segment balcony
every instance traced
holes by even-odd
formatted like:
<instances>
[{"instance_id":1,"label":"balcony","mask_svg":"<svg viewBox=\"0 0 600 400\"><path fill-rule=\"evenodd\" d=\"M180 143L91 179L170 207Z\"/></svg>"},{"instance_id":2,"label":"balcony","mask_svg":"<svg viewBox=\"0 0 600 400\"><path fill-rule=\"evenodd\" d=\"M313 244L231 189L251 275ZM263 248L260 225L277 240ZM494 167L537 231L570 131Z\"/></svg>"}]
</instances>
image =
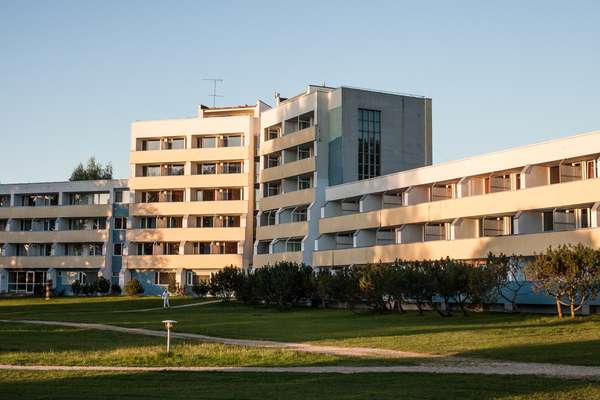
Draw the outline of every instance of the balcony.
<instances>
[{"instance_id":1,"label":"balcony","mask_svg":"<svg viewBox=\"0 0 600 400\"><path fill-rule=\"evenodd\" d=\"M194 161L218 161L247 159L249 155L249 147L243 146L241 147L202 148L174 150L162 151L164 150L136 151L130 152L130 164L136 164L163 163Z\"/></svg>"},{"instance_id":2,"label":"balcony","mask_svg":"<svg viewBox=\"0 0 600 400\"><path fill-rule=\"evenodd\" d=\"M88 268L93 269L105 267L105 256L7 256L5 257L0 257L0 268L71 268L84 269Z\"/></svg>"},{"instance_id":3,"label":"balcony","mask_svg":"<svg viewBox=\"0 0 600 400\"><path fill-rule=\"evenodd\" d=\"M220 201L200 201L178 202L142 203L129 204L129 215L136 216L176 215L200 215L207 214L211 215L222 214L247 214L250 208L249 202L245 200L224 200Z\"/></svg>"},{"instance_id":4,"label":"balcony","mask_svg":"<svg viewBox=\"0 0 600 400\"><path fill-rule=\"evenodd\" d=\"M0 243L51 243L55 242L66 243L93 242L104 242L108 236L107 230L73 230L71 231L17 231L0 232Z\"/></svg>"},{"instance_id":5,"label":"balcony","mask_svg":"<svg viewBox=\"0 0 600 400\"><path fill-rule=\"evenodd\" d=\"M397 259L410 260L437 259L448 257L459 259L485 259L489 252L497 253L524 255L531 255L545 251L549 245L555 247L562 244L570 243L575 244L580 243L595 248L600 247L600 228L593 228L574 231L553 232L507 236L472 238L468 239L446 240L401 244L385 245L336 250L313 251L313 266L333 266L357 264L364 264L374 262L392 262Z\"/></svg>"},{"instance_id":6,"label":"balcony","mask_svg":"<svg viewBox=\"0 0 600 400\"><path fill-rule=\"evenodd\" d=\"M287 134L275 139L269 140L261 143L260 152L261 156L295 146L310 142L316 140L316 126L311 126L311 127Z\"/></svg>"},{"instance_id":7,"label":"balcony","mask_svg":"<svg viewBox=\"0 0 600 400\"><path fill-rule=\"evenodd\" d=\"M231 228L173 228L151 229L132 229L127 232L127 237L130 242L170 242L193 241L243 241L245 238L245 227L233 227Z\"/></svg>"},{"instance_id":8,"label":"balcony","mask_svg":"<svg viewBox=\"0 0 600 400\"><path fill-rule=\"evenodd\" d=\"M259 210L270 210L294 206L294 205L309 204L313 202L315 193L314 188L310 188L267 197L260 198Z\"/></svg>"},{"instance_id":9,"label":"balcony","mask_svg":"<svg viewBox=\"0 0 600 400\"><path fill-rule=\"evenodd\" d=\"M109 217L112 212L111 205L105 204L99 205L76 205L54 206L22 207L24 206L12 207L0 207L0 218L6 219L13 218L22 218L26 219L31 218L47 218L70 217L76 217L80 218L87 217Z\"/></svg>"},{"instance_id":10,"label":"balcony","mask_svg":"<svg viewBox=\"0 0 600 400\"><path fill-rule=\"evenodd\" d=\"M258 226L256 230L256 240L262 240L290 237L295 237L306 236L308 233L308 222L304 221L305 222L282 223L282 224L263 226Z\"/></svg>"},{"instance_id":11,"label":"balcony","mask_svg":"<svg viewBox=\"0 0 600 400\"><path fill-rule=\"evenodd\" d=\"M429 202L408 206L388 208L369 212L321 219L319 223L321 233L330 233L361 229L398 226L406 224L421 223L462 218L509 214L519 211L545 209L592 203L600 201L600 180L596 178L552 185L541 186L513 191L505 191L467 197Z\"/></svg>"},{"instance_id":12,"label":"balcony","mask_svg":"<svg viewBox=\"0 0 600 400\"><path fill-rule=\"evenodd\" d=\"M287 163L274 167L263 169L260 173L260 177L259 181L260 183L283 179L283 178L295 176L315 171L316 167L315 157L312 157Z\"/></svg>"},{"instance_id":13,"label":"balcony","mask_svg":"<svg viewBox=\"0 0 600 400\"><path fill-rule=\"evenodd\" d=\"M176 189L194 187L243 187L249 185L249 177L247 173L236 173L234 174L217 174L195 175L162 176L140 177L134 177L129 180L129 186L131 190Z\"/></svg>"},{"instance_id":14,"label":"balcony","mask_svg":"<svg viewBox=\"0 0 600 400\"><path fill-rule=\"evenodd\" d=\"M224 267L232 265L238 268L242 266L242 254L207 254L205 255L187 255L137 256L125 256L123 262L127 269L177 269L181 268L190 269L203 269L212 272L216 272Z\"/></svg>"},{"instance_id":15,"label":"balcony","mask_svg":"<svg viewBox=\"0 0 600 400\"><path fill-rule=\"evenodd\" d=\"M279 252L281 253L267 254L255 254L253 258L253 267L257 268L268 265L273 265L278 262L288 262L303 263L303 252Z\"/></svg>"}]
</instances>

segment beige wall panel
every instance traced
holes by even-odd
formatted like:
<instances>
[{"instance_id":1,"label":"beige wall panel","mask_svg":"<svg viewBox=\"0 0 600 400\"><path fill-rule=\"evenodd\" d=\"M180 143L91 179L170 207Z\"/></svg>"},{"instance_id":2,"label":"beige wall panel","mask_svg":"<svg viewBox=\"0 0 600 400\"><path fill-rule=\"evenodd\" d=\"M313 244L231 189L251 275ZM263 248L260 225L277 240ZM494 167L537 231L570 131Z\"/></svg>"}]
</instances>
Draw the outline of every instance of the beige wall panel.
<instances>
[{"instance_id":1,"label":"beige wall panel","mask_svg":"<svg viewBox=\"0 0 600 400\"><path fill-rule=\"evenodd\" d=\"M314 141L316 137L316 127L314 126L289 134L280 137L276 139L269 140L261 143L260 155L264 155L309 142Z\"/></svg>"},{"instance_id":2,"label":"beige wall panel","mask_svg":"<svg viewBox=\"0 0 600 400\"><path fill-rule=\"evenodd\" d=\"M256 234L256 239L261 240L278 238L295 237L299 237L307 235L308 231L308 222L297 222L293 223L287 223L275 225L267 226L257 227Z\"/></svg>"},{"instance_id":3,"label":"beige wall panel","mask_svg":"<svg viewBox=\"0 0 600 400\"><path fill-rule=\"evenodd\" d=\"M246 228L238 227L233 228L177 228L155 229L135 229L127 231L127 237L130 242L136 242L185 241L241 241L245 239L244 233Z\"/></svg>"},{"instance_id":4,"label":"beige wall panel","mask_svg":"<svg viewBox=\"0 0 600 400\"><path fill-rule=\"evenodd\" d=\"M213 161L236 160L243 160L249 158L249 147L226 147L222 148L213 148L193 149L171 150L139 151L130 152L130 164L136 164L167 163L172 163L190 161Z\"/></svg>"},{"instance_id":5,"label":"beige wall panel","mask_svg":"<svg viewBox=\"0 0 600 400\"><path fill-rule=\"evenodd\" d=\"M302 263L303 256L303 252L281 252L283 253L270 254L258 255L254 255L253 267L261 267L267 265L272 265L278 262L286 261L291 262Z\"/></svg>"},{"instance_id":6,"label":"beige wall panel","mask_svg":"<svg viewBox=\"0 0 600 400\"><path fill-rule=\"evenodd\" d=\"M225 214L246 214L248 210L247 202L243 200L232 200L230 201L211 201L179 202L149 203L138 203L130 205L130 215L137 216L172 215L202 215Z\"/></svg>"},{"instance_id":7,"label":"beige wall panel","mask_svg":"<svg viewBox=\"0 0 600 400\"><path fill-rule=\"evenodd\" d=\"M94 242L104 242L108 236L107 230L82 230L78 231L53 231L31 232L0 232L0 243L50 243L54 242L65 243Z\"/></svg>"},{"instance_id":8,"label":"beige wall panel","mask_svg":"<svg viewBox=\"0 0 600 400\"><path fill-rule=\"evenodd\" d=\"M259 210L266 210L277 209L283 207L287 207L295 205L308 204L312 203L314 199L314 189L312 188L282 194L274 196L266 197L261 198L259 206Z\"/></svg>"},{"instance_id":9,"label":"beige wall panel","mask_svg":"<svg viewBox=\"0 0 600 400\"><path fill-rule=\"evenodd\" d=\"M248 174L243 173L239 174L223 174L180 176L141 177L131 178L129 182L130 189L135 190L155 190L159 189L164 190L166 189L214 187L242 187L248 185Z\"/></svg>"},{"instance_id":10,"label":"beige wall panel","mask_svg":"<svg viewBox=\"0 0 600 400\"><path fill-rule=\"evenodd\" d=\"M202 269L207 269L211 270L220 269L232 265L238 267L242 266L242 254L224 254L212 255L175 255L153 256L128 256L124 257L124 266L129 269L172 269L181 268L197 270Z\"/></svg>"},{"instance_id":11,"label":"beige wall panel","mask_svg":"<svg viewBox=\"0 0 600 400\"><path fill-rule=\"evenodd\" d=\"M448 241L437 241L347 249L322 251L313 252L313 262L315 266L360 264L372 262L391 262L398 258L409 260L418 259L438 259L444 257L449 257L459 259L477 259L486 258L489 252L522 255L531 255L542 252L549 246L555 246L568 243L580 243L597 248L600 248L600 229L595 228L575 231L555 232L512 236L463 239Z\"/></svg>"},{"instance_id":12,"label":"beige wall panel","mask_svg":"<svg viewBox=\"0 0 600 400\"><path fill-rule=\"evenodd\" d=\"M0 268L83 268L103 268L105 265L105 256L46 256L48 257L40 256L39 257L33 256L29 257L17 256L7 257L0 257Z\"/></svg>"},{"instance_id":13,"label":"beige wall panel","mask_svg":"<svg viewBox=\"0 0 600 400\"><path fill-rule=\"evenodd\" d=\"M4 207L0 208L0 218L47 218L70 217L94 217L111 216L111 205L71 205L69 206L57 206L35 207Z\"/></svg>"},{"instance_id":14,"label":"beige wall panel","mask_svg":"<svg viewBox=\"0 0 600 400\"><path fill-rule=\"evenodd\" d=\"M302 160L295 161L278 166L262 170L260 173L259 183L282 179L286 177L295 176L315 171L316 166L314 157L310 157Z\"/></svg>"}]
</instances>

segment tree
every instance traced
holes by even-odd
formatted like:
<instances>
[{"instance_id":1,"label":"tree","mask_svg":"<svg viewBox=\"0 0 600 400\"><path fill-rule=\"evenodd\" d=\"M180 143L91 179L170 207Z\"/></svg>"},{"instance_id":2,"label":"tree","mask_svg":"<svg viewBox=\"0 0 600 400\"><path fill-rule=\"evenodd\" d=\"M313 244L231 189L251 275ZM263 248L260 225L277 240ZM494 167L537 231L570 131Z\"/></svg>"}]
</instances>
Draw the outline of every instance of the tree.
<instances>
[{"instance_id":1,"label":"tree","mask_svg":"<svg viewBox=\"0 0 600 400\"><path fill-rule=\"evenodd\" d=\"M361 293L366 301L369 308L377 312L384 312L387 308L389 296L388 290L389 286L387 280L389 277L389 267L381 263L376 264L368 264L358 269L358 282Z\"/></svg>"},{"instance_id":2,"label":"tree","mask_svg":"<svg viewBox=\"0 0 600 400\"><path fill-rule=\"evenodd\" d=\"M111 285L110 281L103 277L99 277L96 285L97 287L97 291L101 294L106 294L110 291Z\"/></svg>"},{"instance_id":3,"label":"tree","mask_svg":"<svg viewBox=\"0 0 600 400\"><path fill-rule=\"evenodd\" d=\"M135 279L131 279L131 280L127 282L124 286L124 290L127 295L130 296L135 296L143 293L144 289L139 280Z\"/></svg>"},{"instance_id":4,"label":"tree","mask_svg":"<svg viewBox=\"0 0 600 400\"><path fill-rule=\"evenodd\" d=\"M556 248L549 247L546 252L539 255L525 268L526 277L534 282L534 290L542 291L555 298L556 306L559 319L563 317L562 306L569 306L571 318L575 317L576 312L582 308L586 302L598 295L600 288L600 251L580 244L574 245L561 245Z\"/></svg>"},{"instance_id":5,"label":"tree","mask_svg":"<svg viewBox=\"0 0 600 400\"><path fill-rule=\"evenodd\" d=\"M332 272L328 285L329 296L331 300L340 303L346 303L352 310L361 300L361 293L358 280L359 273L357 268L353 267L344 267L346 268L337 269Z\"/></svg>"},{"instance_id":6,"label":"tree","mask_svg":"<svg viewBox=\"0 0 600 400\"><path fill-rule=\"evenodd\" d=\"M194 294L199 297L205 297L208 293L210 289L210 285L209 282L205 281L200 281L196 284L192 285L191 289Z\"/></svg>"},{"instance_id":7,"label":"tree","mask_svg":"<svg viewBox=\"0 0 600 400\"><path fill-rule=\"evenodd\" d=\"M215 296L226 300L230 300L235 296L239 289L243 278L243 274L241 270L233 265L226 267L219 271L211 274L210 287L210 293Z\"/></svg>"},{"instance_id":8,"label":"tree","mask_svg":"<svg viewBox=\"0 0 600 400\"><path fill-rule=\"evenodd\" d=\"M433 277L433 262L428 260L421 261L403 262L402 266L407 284L406 293L407 297L415 301L420 316L423 315L424 306L433 304L433 298L436 293L435 281Z\"/></svg>"},{"instance_id":9,"label":"tree","mask_svg":"<svg viewBox=\"0 0 600 400\"><path fill-rule=\"evenodd\" d=\"M107 179L112 179L112 165L109 161L104 167L100 162L97 161L95 157L90 157L85 166L81 163L74 169L69 180L72 181L96 180Z\"/></svg>"},{"instance_id":10,"label":"tree","mask_svg":"<svg viewBox=\"0 0 600 400\"><path fill-rule=\"evenodd\" d=\"M518 308L517 299L520 292L526 284L526 281L519 261L519 257L515 255L507 256L501 253L497 256L490 252L487 259L487 266L493 270L492 274L495 279L494 285L497 296L510 303L512 312L517 312Z\"/></svg>"},{"instance_id":11,"label":"tree","mask_svg":"<svg viewBox=\"0 0 600 400\"><path fill-rule=\"evenodd\" d=\"M298 304L301 300L310 299L314 292L312 284L312 269L306 265L293 262L284 262L286 261L262 267L254 271L254 276L252 281L256 290L255 294L256 298L260 299L267 304L272 304L282 308L287 308Z\"/></svg>"}]
</instances>

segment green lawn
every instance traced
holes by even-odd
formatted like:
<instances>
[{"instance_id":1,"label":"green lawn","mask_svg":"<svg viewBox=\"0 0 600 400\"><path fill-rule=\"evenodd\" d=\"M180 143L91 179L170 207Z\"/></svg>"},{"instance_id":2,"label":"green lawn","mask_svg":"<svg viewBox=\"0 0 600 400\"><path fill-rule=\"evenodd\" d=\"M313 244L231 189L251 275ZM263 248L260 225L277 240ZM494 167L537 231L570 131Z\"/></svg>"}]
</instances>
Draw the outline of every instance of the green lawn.
<instances>
[{"instance_id":1,"label":"green lawn","mask_svg":"<svg viewBox=\"0 0 600 400\"><path fill-rule=\"evenodd\" d=\"M0 300L0 318L61 320L66 321L101 322L118 325L163 329L161 321L166 318L179 320L175 330L225 337L267 339L286 341L313 342L353 346L369 346L411 351L523 361L548 362L587 365L600 365L600 316L595 316L559 321L553 316L474 313L467 317L456 315L451 318L442 318L433 313L420 317L414 313L378 315L339 310L296 309L288 312L262 307L254 307L233 303L135 313L115 313L111 311L159 306L160 298L143 298L130 301L126 298L98 298L84 299L62 298L47 302L35 299ZM198 300L186 299L175 299L175 304Z\"/></svg>"},{"instance_id":2,"label":"green lawn","mask_svg":"<svg viewBox=\"0 0 600 400\"><path fill-rule=\"evenodd\" d=\"M0 364L27 365L85 365L108 366L291 366L350 365L411 364L412 360L386 360L342 357L330 355L296 352L288 350L243 347L210 343L200 343L196 341L173 340L170 355L165 354L165 338L125 334L115 332L24 324L0 323Z\"/></svg>"},{"instance_id":3,"label":"green lawn","mask_svg":"<svg viewBox=\"0 0 600 400\"><path fill-rule=\"evenodd\" d=\"M525 399L529 400L572 399L600 399L600 384L579 381L555 380L544 378L466 375L418 374L357 374L353 375L327 374L312 375L306 374L212 373L139 373L13 372L3 371L0 375L0 392L3 399L24 398L29 400L40 399L115 399L119 398L154 399L202 399L206 400L227 399L284 399L288 400L351 399L444 399L479 400L500 399L504 400Z\"/></svg>"}]
</instances>

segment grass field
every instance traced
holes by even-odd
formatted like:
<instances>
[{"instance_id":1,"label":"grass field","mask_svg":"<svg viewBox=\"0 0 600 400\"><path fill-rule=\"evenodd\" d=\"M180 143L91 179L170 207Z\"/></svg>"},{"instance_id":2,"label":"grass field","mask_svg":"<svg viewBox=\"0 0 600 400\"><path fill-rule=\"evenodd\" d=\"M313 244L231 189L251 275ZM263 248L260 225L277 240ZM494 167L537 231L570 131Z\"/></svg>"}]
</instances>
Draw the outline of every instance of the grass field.
<instances>
[{"instance_id":1,"label":"grass field","mask_svg":"<svg viewBox=\"0 0 600 400\"><path fill-rule=\"evenodd\" d=\"M61 298L46 302L40 299L0 300L0 318L59 320L63 321L96 322L156 329L163 329L161 321L167 318L179 321L175 330L223 337L306 342L354 346L368 346L410 351L521 361L544 362L584 365L600 365L600 316L579 317L574 321L567 320L559 321L553 316L474 313L466 317L456 315L450 318L442 318L433 313L421 317L414 313L377 315L340 310L297 309L290 311L280 311L270 308L254 307L233 303L223 303L177 309L130 313L113 313L117 310L134 309L160 306L159 298L142 298L131 301L126 298L97 298L85 299ZM176 298L174 304L182 304L198 300Z\"/></svg>"},{"instance_id":2,"label":"grass field","mask_svg":"<svg viewBox=\"0 0 600 400\"><path fill-rule=\"evenodd\" d=\"M62 372L3 372L0 376L0 392L4 399L25 398L29 400L40 399L89 399L125 398L170 400L177 399L202 399L206 400L227 399L284 399L288 400L373 399L435 399L488 400L493 399L512 400L516 399L541 400L600 399L600 385L591 383L528 377L497 377L472 375L402 374L361 374L351 375L329 374L312 375L304 374L211 373L84 373Z\"/></svg>"}]
</instances>

